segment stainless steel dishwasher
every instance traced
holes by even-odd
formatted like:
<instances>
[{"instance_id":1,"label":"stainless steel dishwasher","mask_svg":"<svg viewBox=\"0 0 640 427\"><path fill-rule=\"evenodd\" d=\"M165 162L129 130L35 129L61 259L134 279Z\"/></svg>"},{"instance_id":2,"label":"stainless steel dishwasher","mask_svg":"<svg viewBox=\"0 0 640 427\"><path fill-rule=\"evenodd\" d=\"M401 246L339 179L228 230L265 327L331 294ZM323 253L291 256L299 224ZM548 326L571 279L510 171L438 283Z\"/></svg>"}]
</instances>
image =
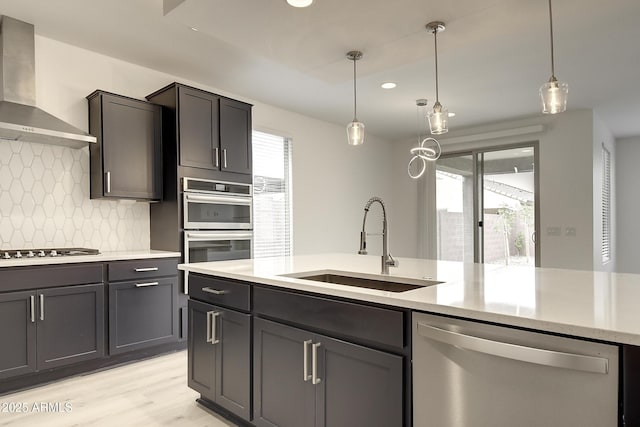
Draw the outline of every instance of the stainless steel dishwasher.
<instances>
[{"instance_id":1,"label":"stainless steel dishwasher","mask_svg":"<svg viewBox=\"0 0 640 427\"><path fill-rule=\"evenodd\" d=\"M618 425L618 346L604 344L419 313L413 313L413 399L414 427L558 427L614 427Z\"/></svg>"}]
</instances>

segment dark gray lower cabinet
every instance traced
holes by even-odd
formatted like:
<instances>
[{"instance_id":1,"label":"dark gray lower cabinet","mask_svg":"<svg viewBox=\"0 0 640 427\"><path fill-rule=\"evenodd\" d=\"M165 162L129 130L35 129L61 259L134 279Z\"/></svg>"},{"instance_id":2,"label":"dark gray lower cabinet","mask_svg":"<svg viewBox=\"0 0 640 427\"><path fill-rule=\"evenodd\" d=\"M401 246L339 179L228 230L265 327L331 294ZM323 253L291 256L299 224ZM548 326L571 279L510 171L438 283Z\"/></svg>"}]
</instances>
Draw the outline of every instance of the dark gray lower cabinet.
<instances>
[{"instance_id":1,"label":"dark gray lower cabinet","mask_svg":"<svg viewBox=\"0 0 640 427\"><path fill-rule=\"evenodd\" d=\"M178 341L178 310L177 306L178 290L177 276L166 278L155 278L117 283L109 283L109 354L116 354L166 343Z\"/></svg>"},{"instance_id":2,"label":"dark gray lower cabinet","mask_svg":"<svg viewBox=\"0 0 640 427\"><path fill-rule=\"evenodd\" d=\"M35 303L35 291L26 292L12 292L0 295L0 342L2 346L0 353L0 379L36 371L36 354L35 350L36 342Z\"/></svg>"},{"instance_id":3,"label":"dark gray lower cabinet","mask_svg":"<svg viewBox=\"0 0 640 427\"><path fill-rule=\"evenodd\" d=\"M254 322L254 424L260 427L349 426L390 427L403 425L403 361L402 357L262 319L256 318Z\"/></svg>"},{"instance_id":4,"label":"dark gray lower cabinet","mask_svg":"<svg viewBox=\"0 0 640 427\"><path fill-rule=\"evenodd\" d=\"M251 386L250 378L251 332L251 315L189 299L188 309L188 386L200 393L202 397L216 403L226 409L246 420L250 420Z\"/></svg>"},{"instance_id":5,"label":"dark gray lower cabinet","mask_svg":"<svg viewBox=\"0 0 640 427\"><path fill-rule=\"evenodd\" d=\"M0 295L0 342L4 343L0 355L0 378L6 378L35 371L67 365L104 356L104 289L102 284L50 288L25 292L12 292Z\"/></svg>"}]
</instances>

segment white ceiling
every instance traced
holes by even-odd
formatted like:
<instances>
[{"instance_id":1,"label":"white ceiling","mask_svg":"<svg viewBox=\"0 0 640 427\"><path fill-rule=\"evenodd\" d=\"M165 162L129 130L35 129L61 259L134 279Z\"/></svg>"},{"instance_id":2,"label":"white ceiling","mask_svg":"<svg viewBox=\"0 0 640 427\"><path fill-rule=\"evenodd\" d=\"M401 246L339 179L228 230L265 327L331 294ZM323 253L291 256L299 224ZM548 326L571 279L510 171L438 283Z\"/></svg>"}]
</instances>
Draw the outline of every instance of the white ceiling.
<instances>
[{"instance_id":1,"label":"white ceiling","mask_svg":"<svg viewBox=\"0 0 640 427\"><path fill-rule=\"evenodd\" d=\"M347 124L353 117L353 64L344 55L351 49L363 50L364 58L358 62L358 116L369 132L394 141L414 136L418 128L415 99L427 98L432 105L435 96L433 36L424 29L427 21L444 20L448 29L438 36L440 83L440 102L458 115L450 121L451 129L540 113L537 89L550 76L548 12L547 0L316 0L310 8L296 9L279 0L165 0L176 7L164 14L163 0L0 0L0 13L35 24L38 34L222 89L238 95L339 124ZM553 0L557 79L570 83L569 109L593 108L618 137L640 135L640 24L640 0ZM380 83L391 80L399 84L395 90L381 90Z\"/></svg>"}]
</instances>

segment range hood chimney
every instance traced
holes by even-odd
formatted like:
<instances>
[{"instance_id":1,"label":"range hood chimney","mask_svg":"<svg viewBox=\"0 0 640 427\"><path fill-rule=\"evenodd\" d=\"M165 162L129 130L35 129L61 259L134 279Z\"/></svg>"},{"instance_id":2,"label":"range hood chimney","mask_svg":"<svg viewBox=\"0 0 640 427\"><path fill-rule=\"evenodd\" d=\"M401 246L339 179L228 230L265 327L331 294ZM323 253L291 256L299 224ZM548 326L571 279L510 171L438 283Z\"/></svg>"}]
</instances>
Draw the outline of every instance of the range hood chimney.
<instances>
[{"instance_id":1,"label":"range hood chimney","mask_svg":"<svg viewBox=\"0 0 640 427\"><path fill-rule=\"evenodd\" d=\"M81 148L97 141L95 137L36 107L35 96L35 59L34 26L7 16L0 16L0 139L13 140L69 146L75 148Z\"/></svg>"}]
</instances>

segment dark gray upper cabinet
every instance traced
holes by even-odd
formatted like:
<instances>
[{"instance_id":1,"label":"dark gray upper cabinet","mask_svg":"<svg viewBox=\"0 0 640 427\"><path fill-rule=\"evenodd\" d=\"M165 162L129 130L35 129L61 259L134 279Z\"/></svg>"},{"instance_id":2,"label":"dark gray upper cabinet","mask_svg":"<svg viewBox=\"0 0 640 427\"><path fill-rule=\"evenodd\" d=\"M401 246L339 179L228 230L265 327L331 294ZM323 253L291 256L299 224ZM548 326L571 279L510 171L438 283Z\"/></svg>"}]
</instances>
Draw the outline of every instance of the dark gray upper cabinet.
<instances>
[{"instance_id":1,"label":"dark gray upper cabinet","mask_svg":"<svg viewBox=\"0 0 640 427\"><path fill-rule=\"evenodd\" d=\"M221 166L222 170L232 172L246 174L252 174L251 132L252 130L251 115L251 106L247 104L230 99L222 98L220 101L220 132Z\"/></svg>"},{"instance_id":2,"label":"dark gray upper cabinet","mask_svg":"<svg viewBox=\"0 0 640 427\"><path fill-rule=\"evenodd\" d=\"M36 371L36 354L35 350L36 340L35 297L35 291L28 292L13 292L0 294L0 343L2 343L2 351L0 351L0 379Z\"/></svg>"},{"instance_id":3,"label":"dark gray upper cabinet","mask_svg":"<svg viewBox=\"0 0 640 427\"><path fill-rule=\"evenodd\" d=\"M158 200L162 198L162 106L98 90L88 96L89 108L89 132L97 137L97 144L90 144L91 166L91 198L120 198L144 200Z\"/></svg>"},{"instance_id":4,"label":"dark gray upper cabinet","mask_svg":"<svg viewBox=\"0 0 640 427\"><path fill-rule=\"evenodd\" d=\"M216 170L220 170L219 127L218 119L219 113L219 97L210 93L181 86L178 90L178 120L180 148L179 147L180 165L191 167Z\"/></svg>"},{"instance_id":5,"label":"dark gray upper cabinet","mask_svg":"<svg viewBox=\"0 0 640 427\"><path fill-rule=\"evenodd\" d=\"M165 168L185 168L176 175L216 179L239 182L251 182L252 165L251 152L251 105L178 83L173 83L146 97L150 101L164 106L165 121L163 125L165 148L164 146Z\"/></svg>"}]
</instances>

